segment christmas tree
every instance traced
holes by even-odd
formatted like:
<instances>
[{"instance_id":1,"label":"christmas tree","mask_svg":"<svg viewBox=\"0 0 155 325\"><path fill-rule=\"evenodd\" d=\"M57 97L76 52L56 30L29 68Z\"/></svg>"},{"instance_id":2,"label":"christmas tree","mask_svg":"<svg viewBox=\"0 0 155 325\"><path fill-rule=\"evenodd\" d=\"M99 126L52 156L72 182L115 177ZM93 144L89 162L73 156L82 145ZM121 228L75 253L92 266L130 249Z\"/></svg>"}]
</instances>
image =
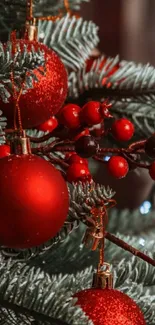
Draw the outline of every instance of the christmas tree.
<instances>
[{"instance_id":1,"label":"christmas tree","mask_svg":"<svg viewBox=\"0 0 155 325\"><path fill-rule=\"evenodd\" d=\"M0 0L0 107L1 111L0 124L1 129L0 140L0 221L0 254L1 260L0 273L1 277L0 286L0 324L69 325L124 325L154 325L155 320L154 269L154 212L147 207L147 216L139 210L121 210L116 206L115 197L119 199L119 195L102 181L98 185L93 167L100 163L100 168L106 170L105 175L118 179L123 178L129 173L138 173L143 169L155 180L154 94L155 80L155 69L151 66L122 61L118 57L112 58L94 51L99 42L97 25L90 21L84 21L80 16L80 4L86 0Z\"/></svg>"}]
</instances>

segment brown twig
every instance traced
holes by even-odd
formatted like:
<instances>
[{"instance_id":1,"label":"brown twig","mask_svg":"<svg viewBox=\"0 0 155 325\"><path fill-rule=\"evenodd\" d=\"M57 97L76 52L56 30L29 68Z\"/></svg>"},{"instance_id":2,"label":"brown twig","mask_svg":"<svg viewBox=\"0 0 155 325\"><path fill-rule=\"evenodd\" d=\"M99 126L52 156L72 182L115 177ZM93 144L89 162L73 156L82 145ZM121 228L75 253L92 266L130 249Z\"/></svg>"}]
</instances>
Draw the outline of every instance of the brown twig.
<instances>
[{"instance_id":1,"label":"brown twig","mask_svg":"<svg viewBox=\"0 0 155 325\"><path fill-rule=\"evenodd\" d=\"M65 169L66 169L70 166L60 158L56 158L52 157L48 154L46 155L52 164L56 164L64 168Z\"/></svg>"},{"instance_id":2,"label":"brown twig","mask_svg":"<svg viewBox=\"0 0 155 325\"><path fill-rule=\"evenodd\" d=\"M108 232L105 232L105 238L106 238L113 243L119 247L120 247L125 250L129 252L133 255L138 257L149 264L152 264L150 265L155 266L155 260L154 260L145 254L133 247L128 244L122 240L120 239Z\"/></svg>"}]
</instances>

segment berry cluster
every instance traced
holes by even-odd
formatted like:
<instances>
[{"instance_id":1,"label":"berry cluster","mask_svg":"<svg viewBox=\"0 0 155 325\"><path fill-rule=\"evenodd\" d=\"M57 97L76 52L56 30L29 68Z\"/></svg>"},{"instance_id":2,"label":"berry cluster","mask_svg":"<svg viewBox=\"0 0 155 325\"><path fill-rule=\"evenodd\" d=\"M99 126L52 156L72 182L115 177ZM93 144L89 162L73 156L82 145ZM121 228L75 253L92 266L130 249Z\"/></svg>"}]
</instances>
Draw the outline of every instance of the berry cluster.
<instances>
[{"instance_id":1,"label":"berry cluster","mask_svg":"<svg viewBox=\"0 0 155 325\"><path fill-rule=\"evenodd\" d=\"M66 178L68 182L87 181L91 181L91 173L90 173L87 159L92 157L94 159L102 163L107 164L107 169L112 176L118 179L125 177L130 169L132 170L138 167L147 168L152 179L155 180L155 160L150 164L145 164L138 161L138 157L142 154L146 154L149 158L155 158L155 133L148 139L130 144L127 148L101 148L98 141L103 137L112 136L116 141L120 143L131 140L134 134L134 125L126 118L115 120L110 112L111 105L106 101L102 104L95 101L87 102L83 107L73 104L67 104L61 109L57 116L53 116L47 121L41 125L39 125L37 129L47 133L39 139L39 142L44 142L54 137L57 139L45 146L32 148L32 152L36 154L43 154L48 157L52 163L58 164L66 170ZM10 154L10 147L6 144L0 146L0 158ZM55 159L51 153L55 151L60 151L64 154L65 158ZM38 138L29 137L32 143L38 143ZM106 127L105 119L111 119L110 127ZM104 158L107 154L111 156L107 162Z\"/></svg>"}]
</instances>

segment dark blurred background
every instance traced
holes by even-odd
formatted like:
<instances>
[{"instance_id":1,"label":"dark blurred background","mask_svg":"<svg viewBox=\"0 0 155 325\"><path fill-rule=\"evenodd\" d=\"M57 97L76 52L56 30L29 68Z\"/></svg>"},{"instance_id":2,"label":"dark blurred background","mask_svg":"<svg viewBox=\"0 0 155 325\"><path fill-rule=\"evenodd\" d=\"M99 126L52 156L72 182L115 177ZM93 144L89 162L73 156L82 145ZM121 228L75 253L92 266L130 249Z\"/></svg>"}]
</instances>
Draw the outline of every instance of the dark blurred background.
<instances>
[{"instance_id":1,"label":"dark blurred background","mask_svg":"<svg viewBox=\"0 0 155 325\"><path fill-rule=\"evenodd\" d=\"M100 28L100 50L106 54L113 56L119 53L122 59L133 60L138 62L155 64L155 0L91 0L90 3L83 3L81 15L87 19L92 19Z\"/></svg>"}]
</instances>

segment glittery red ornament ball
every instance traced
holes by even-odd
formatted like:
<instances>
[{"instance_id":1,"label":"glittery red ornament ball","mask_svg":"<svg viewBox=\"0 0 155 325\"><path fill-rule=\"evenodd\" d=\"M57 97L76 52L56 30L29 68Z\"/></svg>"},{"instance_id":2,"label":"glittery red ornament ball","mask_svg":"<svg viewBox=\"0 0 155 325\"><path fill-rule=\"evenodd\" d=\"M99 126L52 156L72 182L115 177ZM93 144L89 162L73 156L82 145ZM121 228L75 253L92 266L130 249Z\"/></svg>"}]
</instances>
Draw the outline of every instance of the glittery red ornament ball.
<instances>
[{"instance_id":1,"label":"glittery red ornament ball","mask_svg":"<svg viewBox=\"0 0 155 325\"><path fill-rule=\"evenodd\" d=\"M130 298L125 294L113 289L86 289L88 290L81 291L74 296L78 298L77 305L79 305L86 314L93 322L94 325L146 325L143 314L136 303Z\"/></svg>"},{"instance_id":2,"label":"glittery red ornament ball","mask_svg":"<svg viewBox=\"0 0 155 325\"><path fill-rule=\"evenodd\" d=\"M33 41L23 40L17 40L17 43L22 53L25 44L30 52L33 46L34 50L40 50L44 51L46 63L45 64L45 72L43 76L36 68L33 72L37 78L38 82L33 81L33 88L29 89L24 93L20 96L19 104L21 111L22 122L23 128L32 128L41 124L48 120L52 116L56 114L62 106L66 98L68 89L67 82L67 73L64 65L56 53L52 50L48 48L44 45ZM0 103L1 109L6 117L8 122L7 127L11 129L14 125L14 110L13 99L12 95L9 99L9 103L3 103L1 100ZM42 67L39 67L40 70L44 71Z\"/></svg>"},{"instance_id":3,"label":"glittery red ornament ball","mask_svg":"<svg viewBox=\"0 0 155 325\"><path fill-rule=\"evenodd\" d=\"M45 160L35 155L23 155L19 156L15 155L10 155L10 156L0 159L0 232L0 245L2 245L13 248L27 248L40 245L41 244L55 236L63 225L67 216L69 205L68 189L66 183L58 170Z\"/></svg>"}]
</instances>

